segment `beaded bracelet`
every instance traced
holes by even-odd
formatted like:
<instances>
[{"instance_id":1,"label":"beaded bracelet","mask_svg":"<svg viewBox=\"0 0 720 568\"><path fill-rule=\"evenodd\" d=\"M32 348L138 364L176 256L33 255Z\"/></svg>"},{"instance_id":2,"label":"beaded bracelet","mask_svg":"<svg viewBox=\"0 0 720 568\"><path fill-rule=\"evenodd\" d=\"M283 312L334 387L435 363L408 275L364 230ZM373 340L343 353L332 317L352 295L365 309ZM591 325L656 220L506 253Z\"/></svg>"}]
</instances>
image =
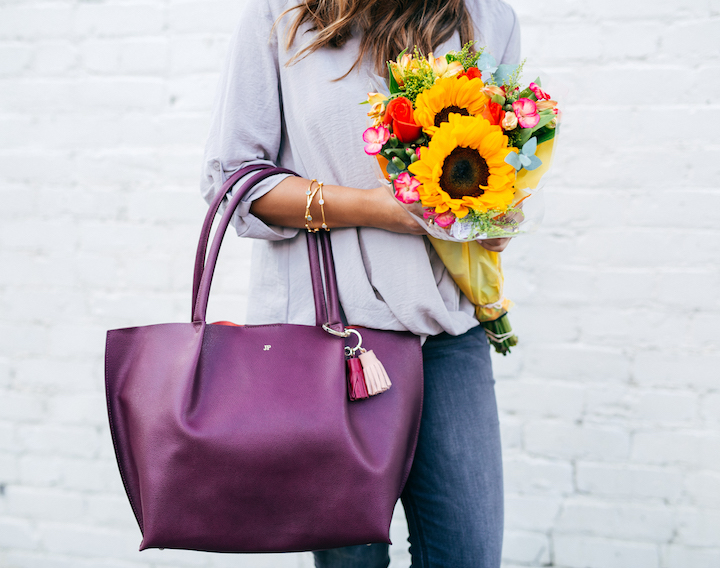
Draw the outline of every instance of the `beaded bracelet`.
<instances>
[{"instance_id":1,"label":"beaded bracelet","mask_svg":"<svg viewBox=\"0 0 720 568\"><path fill-rule=\"evenodd\" d=\"M313 190L313 184L317 182L317 179L312 179L306 193L307 198L306 198L305 221L305 227L308 232L317 232L318 229L310 226L310 224L313 220L310 212L310 208L313 200L316 194L322 187L322 182L319 183L317 187Z\"/></svg>"},{"instance_id":2,"label":"beaded bracelet","mask_svg":"<svg viewBox=\"0 0 720 568\"><path fill-rule=\"evenodd\" d=\"M329 231L328 224L327 226L326 221L324 207L323 186L324 186L323 182L318 182L319 200L318 202L320 206L322 218L322 223L321 228L325 230L325 231Z\"/></svg>"}]
</instances>

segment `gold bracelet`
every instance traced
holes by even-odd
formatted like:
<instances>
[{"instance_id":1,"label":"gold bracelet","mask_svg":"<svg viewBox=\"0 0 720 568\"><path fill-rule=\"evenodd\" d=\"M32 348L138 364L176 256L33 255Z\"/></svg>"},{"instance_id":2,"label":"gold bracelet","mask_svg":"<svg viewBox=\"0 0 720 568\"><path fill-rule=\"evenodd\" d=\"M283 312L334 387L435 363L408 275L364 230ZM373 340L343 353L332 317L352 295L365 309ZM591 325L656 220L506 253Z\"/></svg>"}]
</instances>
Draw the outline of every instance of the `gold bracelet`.
<instances>
[{"instance_id":1,"label":"gold bracelet","mask_svg":"<svg viewBox=\"0 0 720 568\"><path fill-rule=\"evenodd\" d=\"M313 184L317 182L317 179L312 179L306 193L307 198L306 198L305 221L305 227L308 232L317 232L318 229L310 226L310 224L313 220L310 212L310 208L313 200L316 194L320 189L322 184L320 184L313 190Z\"/></svg>"},{"instance_id":2,"label":"gold bracelet","mask_svg":"<svg viewBox=\"0 0 720 568\"><path fill-rule=\"evenodd\" d=\"M319 198L318 202L320 206L322 218L322 223L321 228L325 230L325 231L329 231L328 224L327 226L326 221L324 207L323 186L324 186L323 182L318 182Z\"/></svg>"}]
</instances>

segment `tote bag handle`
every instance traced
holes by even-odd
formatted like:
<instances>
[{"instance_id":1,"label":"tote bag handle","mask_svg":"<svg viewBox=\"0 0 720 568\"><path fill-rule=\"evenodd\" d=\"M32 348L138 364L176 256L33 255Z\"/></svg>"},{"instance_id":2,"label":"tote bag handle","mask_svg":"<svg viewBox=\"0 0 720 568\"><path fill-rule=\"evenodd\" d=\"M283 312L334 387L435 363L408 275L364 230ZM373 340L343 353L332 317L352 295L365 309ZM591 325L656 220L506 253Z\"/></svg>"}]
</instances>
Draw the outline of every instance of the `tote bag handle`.
<instances>
[{"instance_id":1,"label":"tote bag handle","mask_svg":"<svg viewBox=\"0 0 720 568\"><path fill-rule=\"evenodd\" d=\"M196 256L193 290L193 322L205 322L207 307L213 275L223 238L235 210L239 205L243 196L256 184L266 178L279 173L298 174L286 169L259 165L241 169L229 178L215 197L208 211L201 233ZM336 331L343 330L340 314L339 299L329 236L327 232L321 231L319 235L308 233L308 249L317 325L325 324ZM206 260L205 254L213 219L223 199L237 180L252 172L257 172L234 193L219 223ZM318 239L323 257L322 272L318 252ZM326 290L323 294L322 273L324 272Z\"/></svg>"}]
</instances>

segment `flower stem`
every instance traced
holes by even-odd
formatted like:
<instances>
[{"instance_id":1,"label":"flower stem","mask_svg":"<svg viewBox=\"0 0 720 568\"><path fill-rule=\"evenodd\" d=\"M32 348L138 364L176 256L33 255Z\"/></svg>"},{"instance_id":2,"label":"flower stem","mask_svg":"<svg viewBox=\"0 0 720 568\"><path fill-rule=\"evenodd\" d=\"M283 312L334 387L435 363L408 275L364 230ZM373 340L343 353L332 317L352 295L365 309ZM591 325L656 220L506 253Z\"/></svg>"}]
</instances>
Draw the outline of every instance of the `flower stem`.
<instances>
[{"instance_id":1,"label":"flower stem","mask_svg":"<svg viewBox=\"0 0 720 568\"><path fill-rule=\"evenodd\" d=\"M511 352L511 347L517 346L518 338L513 332L506 312L497 319L492 321L485 321L480 323L485 329L488 340L494 347L496 351L504 356Z\"/></svg>"}]
</instances>

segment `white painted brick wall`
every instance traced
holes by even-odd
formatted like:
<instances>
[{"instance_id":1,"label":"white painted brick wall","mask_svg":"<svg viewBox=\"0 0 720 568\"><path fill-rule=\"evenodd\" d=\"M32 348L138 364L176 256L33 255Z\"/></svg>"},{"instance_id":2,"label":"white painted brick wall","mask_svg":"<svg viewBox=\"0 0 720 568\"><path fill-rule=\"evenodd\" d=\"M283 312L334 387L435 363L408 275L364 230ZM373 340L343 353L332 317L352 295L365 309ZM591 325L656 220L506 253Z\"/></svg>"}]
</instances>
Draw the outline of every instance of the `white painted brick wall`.
<instances>
[{"instance_id":1,"label":"white painted brick wall","mask_svg":"<svg viewBox=\"0 0 720 568\"><path fill-rule=\"evenodd\" d=\"M523 24L525 55L569 87L563 133L543 229L534 236L518 240L505 253L508 293L518 304L512 318L522 342L509 358L495 358L504 447L507 513L504 568L551 566L559 568L720 568L720 256L720 147L714 134L720 129L720 3L716 1L511 0ZM196 186L218 69L242 2L226 0L4 0L0 5L0 306L0 568L310 567L309 555L234 556L172 551L137 552L139 536L116 469L105 418L102 379L104 331L108 328L187 318L193 246L205 210ZM249 244L229 236L217 275L210 318L243 320ZM393 523L393 567L408 566L402 516Z\"/></svg>"}]
</instances>

